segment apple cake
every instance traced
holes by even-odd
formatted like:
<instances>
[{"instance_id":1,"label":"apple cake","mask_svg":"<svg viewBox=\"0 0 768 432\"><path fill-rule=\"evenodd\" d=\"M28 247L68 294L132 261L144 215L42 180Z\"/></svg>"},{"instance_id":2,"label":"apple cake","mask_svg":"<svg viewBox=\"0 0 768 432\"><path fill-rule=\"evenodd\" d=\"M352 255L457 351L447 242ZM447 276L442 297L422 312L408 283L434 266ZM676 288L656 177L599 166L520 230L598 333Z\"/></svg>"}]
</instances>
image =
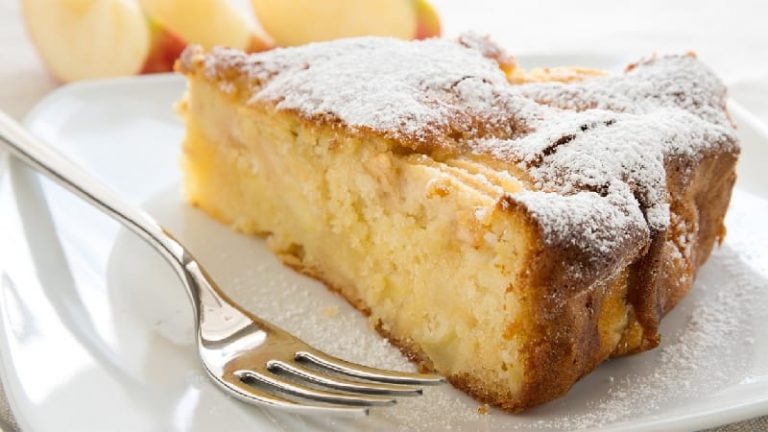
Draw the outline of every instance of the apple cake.
<instances>
[{"instance_id":1,"label":"apple cake","mask_svg":"<svg viewBox=\"0 0 768 432\"><path fill-rule=\"evenodd\" d=\"M659 321L691 288L695 274L725 233L723 222L734 182L739 145L725 106L726 88L693 54L653 56L614 73L576 68L521 70L507 53L484 38L470 35L451 40L402 41L388 38L355 38L249 54L224 48L187 47L176 68L188 78L188 92L179 107L187 123L182 162L188 201L217 219L245 233L261 235L285 263L322 281L368 316L378 330L424 370L437 372L477 399L516 412L563 395L581 377L609 358L644 351L659 345Z\"/></svg>"}]
</instances>

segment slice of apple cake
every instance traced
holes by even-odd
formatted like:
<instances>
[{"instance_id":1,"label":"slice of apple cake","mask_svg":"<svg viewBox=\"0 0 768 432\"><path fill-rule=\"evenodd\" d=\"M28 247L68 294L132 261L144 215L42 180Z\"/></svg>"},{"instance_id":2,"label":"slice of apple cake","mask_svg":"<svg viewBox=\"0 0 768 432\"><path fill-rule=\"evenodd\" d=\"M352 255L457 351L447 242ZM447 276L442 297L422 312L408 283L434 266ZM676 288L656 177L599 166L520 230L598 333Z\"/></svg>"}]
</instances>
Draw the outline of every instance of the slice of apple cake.
<instances>
[{"instance_id":1,"label":"slice of apple cake","mask_svg":"<svg viewBox=\"0 0 768 432\"><path fill-rule=\"evenodd\" d=\"M638 62L619 74L578 69L526 72L514 67L513 59L485 39L467 35L455 41L438 39L410 42L384 38L356 38L248 55L235 50L188 48L176 67L188 77L189 91L181 106L186 122L183 163L186 193L191 203L242 232L262 235L285 263L321 280L370 317L377 329L424 369L437 372L478 399L516 412L564 394L579 378L610 357L643 351L659 344L658 322L690 289L696 272L724 234L723 221L734 181L739 145L725 109L725 87L694 55L657 57Z\"/></svg>"}]
</instances>

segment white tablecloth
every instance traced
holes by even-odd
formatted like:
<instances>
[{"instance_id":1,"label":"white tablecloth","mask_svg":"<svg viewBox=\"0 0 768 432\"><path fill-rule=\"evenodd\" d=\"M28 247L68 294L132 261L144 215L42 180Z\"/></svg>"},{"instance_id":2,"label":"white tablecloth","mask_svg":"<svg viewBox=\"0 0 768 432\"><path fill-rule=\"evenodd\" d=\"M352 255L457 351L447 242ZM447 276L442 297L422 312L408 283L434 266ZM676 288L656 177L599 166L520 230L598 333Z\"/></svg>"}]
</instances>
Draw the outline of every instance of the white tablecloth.
<instances>
[{"instance_id":1,"label":"white tablecloth","mask_svg":"<svg viewBox=\"0 0 768 432\"><path fill-rule=\"evenodd\" d=\"M656 52L675 52L696 51L702 60L711 66L729 86L732 97L764 121L768 122L768 3L762 0L646 0L639 2L584 0L577 1L559 0L530 1L516 0L433 0L443 19L445 34L452 35L468 30L489 34L512 52L597 52L626 53L640 57ZM17 0L0 0L0 109L20 118L43 96L58 85L46 72L24 31ZM716 429L730 432L753 431L768 431L768 417ZM12 418L0 391L0 418L10 421L8 428L12 428Z\"/></svg>"}]
</instances>

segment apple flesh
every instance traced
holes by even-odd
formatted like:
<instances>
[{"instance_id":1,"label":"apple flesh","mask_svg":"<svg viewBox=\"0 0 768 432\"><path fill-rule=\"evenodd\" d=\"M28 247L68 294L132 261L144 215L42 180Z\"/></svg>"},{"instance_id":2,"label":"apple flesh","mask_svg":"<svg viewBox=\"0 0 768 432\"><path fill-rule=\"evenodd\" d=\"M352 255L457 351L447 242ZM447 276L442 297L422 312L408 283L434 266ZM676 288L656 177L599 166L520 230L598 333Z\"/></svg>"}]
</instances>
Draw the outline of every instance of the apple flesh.
<instances>
[{"instance_id":1,"label":"apple flesh","mask_svg":"<svg viewBox=\"0 0 768 432\"><path fill-rule=\"evenodd\" d=\"M139 4L148 15L162 27L188 43L200 44L207 49L217 46L224 46L249 51L258 51L272 47L272 42L260 28L247 20L228 0L139 0Z\"/></svg>"},{"instance_id":2,"label":"apple flesh","mask_svg":"<svg viewBox=\"0 0 768 432\"><path fill-rule=\"evenodd\" d=\"M21 4L28 31L44 62L55 77L64 82L82 79L97 78L136 74L141 71L150 50L150 38L146 20L138 5L132 0L22 0Z\"/></svg>"},{"instance_id":3,"label":"apple flesh","mask_svg":"<svg viewBox=\"0 0 768 432\"><path fill-rule=\"evenodd\" d=\"M412 40L418 33L419 4L424 1L403 0L250 0L257 19L278 45L287 46L299 45L315 41L321 41L347 37L370 35L388 36ZM433 21L424 26L423 35L431 35L436 30L439 34L439 20L436 28ZM427 9L432 11L429 20L438 18L429 5L425 3Z\"/></svg>"}]
</instances>

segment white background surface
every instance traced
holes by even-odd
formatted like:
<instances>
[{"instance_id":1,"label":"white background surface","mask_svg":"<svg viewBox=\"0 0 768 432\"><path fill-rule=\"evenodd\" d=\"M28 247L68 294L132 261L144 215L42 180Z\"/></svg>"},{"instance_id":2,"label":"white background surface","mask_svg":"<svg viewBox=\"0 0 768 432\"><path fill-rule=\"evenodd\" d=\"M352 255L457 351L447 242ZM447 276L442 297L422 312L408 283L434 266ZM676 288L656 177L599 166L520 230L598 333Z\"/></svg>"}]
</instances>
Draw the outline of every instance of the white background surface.
<instances>
[{"instance_id":1,"label":"white background surface","mask_svg":"<svg viewBox=\"0 0 768 432\"><path fill-rule=\"evenodd\" d=\"M641 2L596 1L592 0L570 1L434 1L443 19L445 34L451 35L467 30L488 33L512 52L556 52L571 51L593 53L598 52L621 53L642 56L655 52L676 52L693 50L718 73L730 88L732 97L764 121L768 120L768 1L678 1L648 0ZM58 85L47 74L25 34L17 0L0 0L0 108L19 118L44 95Z\"/></svg>"}]
</instances>

